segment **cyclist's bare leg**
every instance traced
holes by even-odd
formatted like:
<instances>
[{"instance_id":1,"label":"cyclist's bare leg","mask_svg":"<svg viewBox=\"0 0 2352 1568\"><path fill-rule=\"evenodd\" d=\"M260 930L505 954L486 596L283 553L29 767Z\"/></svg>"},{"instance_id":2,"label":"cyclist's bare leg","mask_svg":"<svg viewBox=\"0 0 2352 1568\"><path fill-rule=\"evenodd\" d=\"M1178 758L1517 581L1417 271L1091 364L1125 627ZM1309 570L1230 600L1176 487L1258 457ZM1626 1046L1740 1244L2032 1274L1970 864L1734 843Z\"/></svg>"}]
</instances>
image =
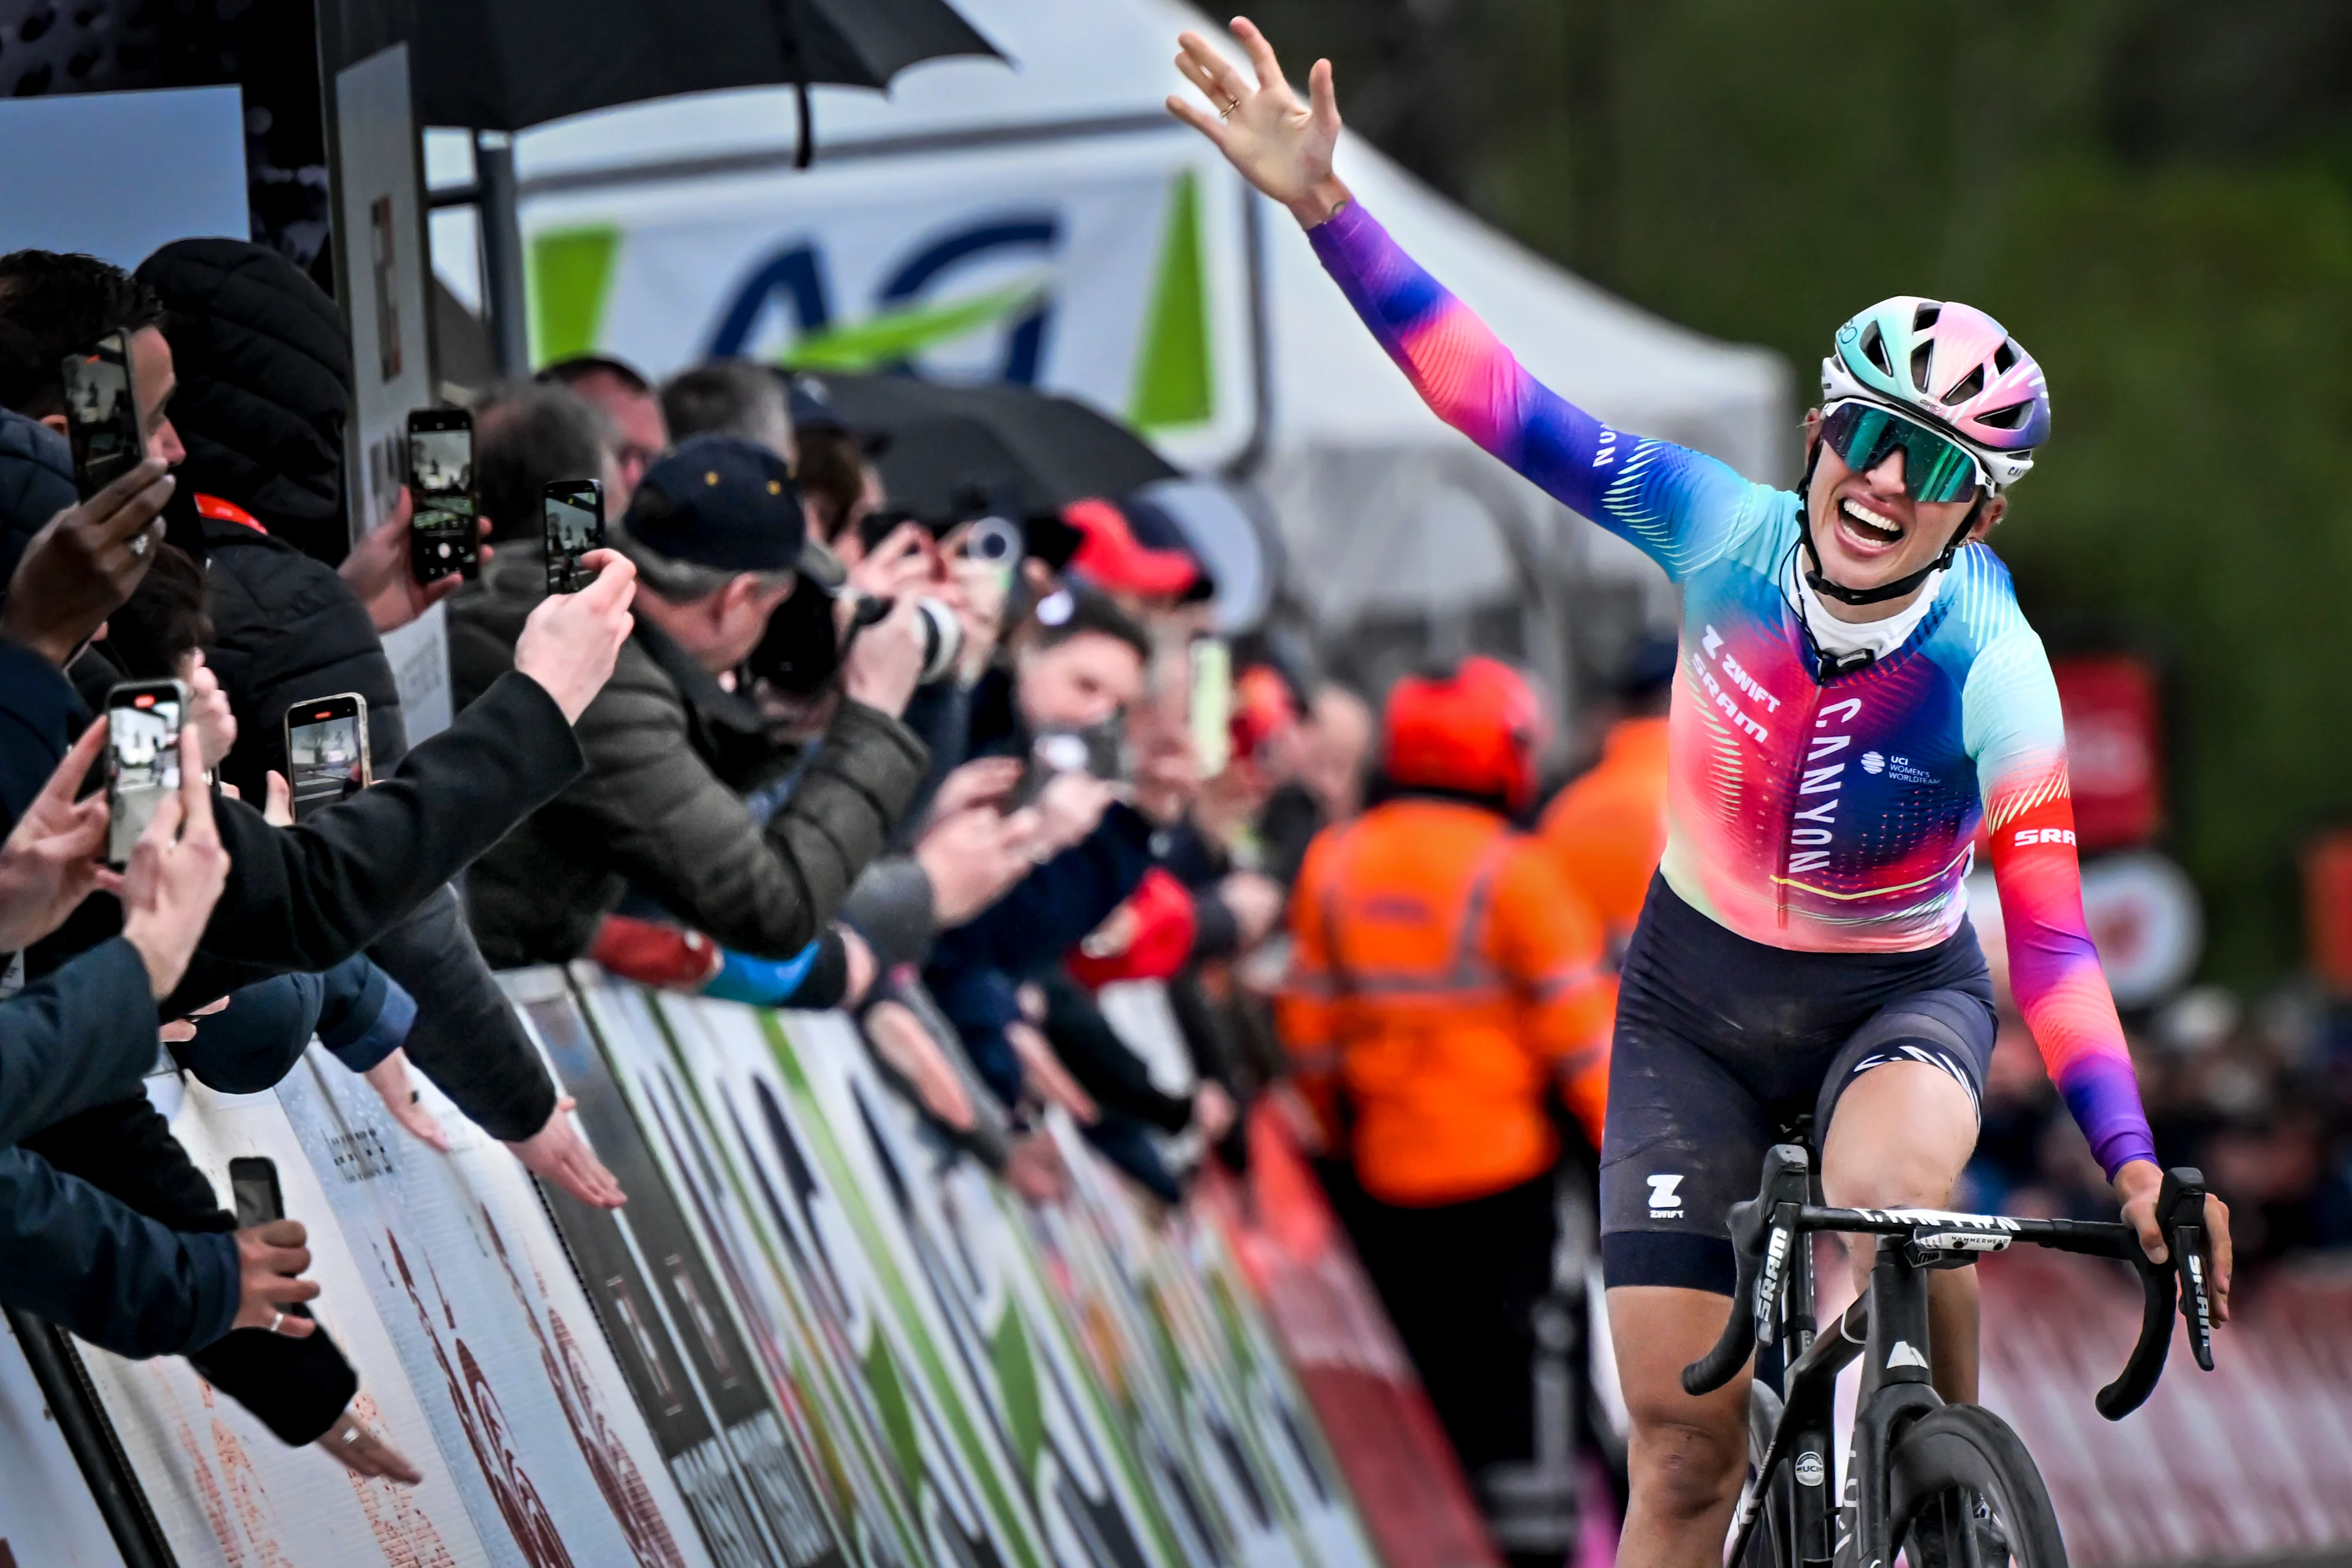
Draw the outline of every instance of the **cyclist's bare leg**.
<instances>
[{"instance_id":1,"label":"cyclist's bare leg","mask_svg":"<svg viewBox=\"0 0 2352 1568\"><path fill-rule=\"evenodd\" d=\"M1946 1071L1926 1064L1903 1060L1874 1068L1858 1076L1839 1099L1822 1150L1823 1194L1834 1207L1946 1207L1975 1144L1979 1125L1968 1092ZM1933 1384L1947 1402L1974 1402L1977 1392L1978 1279L1971 1268L1936 1271L1928 1276ZM1849 1237L1855 1289L1865 1291L1873 1257L1870 1237Z\"/></svg>"},{"instance_id":2,"label":"cyclist's bare leg","mask_svg":"<svg viewBox=\"0 0 2352 1568\"><path fill-rule=\"evenodd\" d=\"M1750 1375L1745 1367L1727 1386L1699 1399L1685 1394L1679 1381L1684 1366L1706 1354L1721 1332L1730 1308L1729 1298L1703 1290L1662 1287L1620 1287L1608 1289L1607 1301L1621 1383L1632 1425L1629 1461L1632 1496L1615 1560L1621 1568L1720 1568L1729 1522L1747 1469L1746 1415Z\"/></svg>"}]
</instances>

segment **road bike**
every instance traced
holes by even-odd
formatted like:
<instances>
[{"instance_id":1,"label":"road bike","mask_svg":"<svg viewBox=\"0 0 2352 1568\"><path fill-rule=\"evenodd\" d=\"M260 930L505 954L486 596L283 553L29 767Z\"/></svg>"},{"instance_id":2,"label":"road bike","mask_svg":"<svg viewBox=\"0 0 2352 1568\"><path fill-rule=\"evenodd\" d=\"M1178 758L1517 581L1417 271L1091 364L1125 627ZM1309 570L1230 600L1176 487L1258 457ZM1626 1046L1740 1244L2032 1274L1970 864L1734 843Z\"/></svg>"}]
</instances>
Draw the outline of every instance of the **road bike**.
<instances>
[{"instance_id":1,"label":"road bike","mask_svg":"<svg viewBox=\"0 0 2352 1568\"><path fill-rule=\"evenodd\" d=\"M2203 1177L2190 1167L2167 1171L2156 1207L2169 1253L2164 1265L2148 1260L2133 1228L2121 1223L1972 1215L1925 1209L1852 1209L1822 1207L1807 1146L1783 1142L1767 1152L1759 1197L1734 1205L1730 1225L1738 1268L1731 1317L1714 1349L1682 1372L1683 1388L1695 1396L1723 1387L1756 1354L1748 1418L1752 1482L1738 1512L1728 1562L1745 1568L1887 1568L1902 1552L1912 1568L2063 1568L2065 1550L2046 1489L2024 1445L2005 1421L1979 1405L1948 1405L1931 1389L1927 1275L2021 1243L2126 1261L2135 1267L2145 1294L2139 1336L2123 1373L2095 1396L2100 1414L2118 1421L2148 1398L2166 1363L2177 1303L2200 1368L2212 1369ZM1824 1230L1876 1237L1868 1289L1827 1331L1816 1332L1811 1234ZM1864 1360L1843 1495L1832 1507L1835 1380L1858 1356Z\"/></svg>"}]
</instances>

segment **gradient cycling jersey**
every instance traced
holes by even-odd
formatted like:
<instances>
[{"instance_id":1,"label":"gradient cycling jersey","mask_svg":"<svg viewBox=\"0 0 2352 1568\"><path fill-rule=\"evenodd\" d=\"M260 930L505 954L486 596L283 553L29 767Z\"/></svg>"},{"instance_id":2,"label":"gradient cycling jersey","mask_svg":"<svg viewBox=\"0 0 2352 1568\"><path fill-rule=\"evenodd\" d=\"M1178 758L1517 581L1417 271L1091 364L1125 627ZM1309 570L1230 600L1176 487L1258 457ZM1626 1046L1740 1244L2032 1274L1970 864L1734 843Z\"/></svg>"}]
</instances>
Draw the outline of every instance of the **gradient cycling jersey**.
<instances>
[{"instance_id":1,"label":"gradient cycling jersey","mask_svg":"<svg viewBox=\"0 0 2352 1568\"><path fill-rule=\"evenodd\" d=\"M1317 253L1366 323L1440 416L1568 506L1643 550L1684 589L1679 668L1670 712L1669 833L1661 872L1681 899L1742 938L1783 949L1826 952L1908 952L1932 947L1959 927L1979 821L1988 823L2015 996L2054 1081L2107 1174L2155 1153L2118 1018L2084 920L2059 700L2042 646L2019 610L2006 569L1983 543L1969 544L1930 588L1935 599L1903 644L1869 665L1823 682L1790 591L1799 536L1794 493L1748 481L1716 458L1610 428L1536 382L1476 317L1412 261L1359 204L1309 232Z\"/></svg>"}]
</instances>

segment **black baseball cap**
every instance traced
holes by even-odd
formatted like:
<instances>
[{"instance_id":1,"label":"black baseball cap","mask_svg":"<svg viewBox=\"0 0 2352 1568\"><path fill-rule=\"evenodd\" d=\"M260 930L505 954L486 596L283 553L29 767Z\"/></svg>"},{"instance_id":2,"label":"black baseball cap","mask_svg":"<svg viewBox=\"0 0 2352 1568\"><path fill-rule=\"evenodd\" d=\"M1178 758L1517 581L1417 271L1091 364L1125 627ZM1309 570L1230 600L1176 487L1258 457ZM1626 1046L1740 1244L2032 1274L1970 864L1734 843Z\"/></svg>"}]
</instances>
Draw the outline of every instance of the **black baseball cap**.
<instances>
[{"instance_id":1,"label":"black baseball cap","mask_svg":"<svg viewBox=\"0 0 2352 1568\"><path fill-rule=\"evenodd\" d=\"M733 435L709 434L693 437L656 460L644 474L622 522L635 542L667 558L726 572L796 572L829 595L838 590L846 577L839 559L808 535L800 496L784 459L763 445Z\"/></svg>"}]
</instances>

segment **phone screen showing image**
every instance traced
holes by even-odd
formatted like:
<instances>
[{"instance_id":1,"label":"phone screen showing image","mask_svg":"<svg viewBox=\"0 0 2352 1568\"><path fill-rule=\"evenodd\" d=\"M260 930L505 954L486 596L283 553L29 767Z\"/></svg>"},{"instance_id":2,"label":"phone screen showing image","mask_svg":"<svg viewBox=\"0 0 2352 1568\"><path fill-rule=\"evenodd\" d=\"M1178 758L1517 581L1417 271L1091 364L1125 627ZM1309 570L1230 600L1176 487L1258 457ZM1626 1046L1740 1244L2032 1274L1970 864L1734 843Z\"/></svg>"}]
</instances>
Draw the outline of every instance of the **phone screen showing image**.
<instances>
[{"instance_id":1,"label":"phone screen showing image","mask_svg":"<svg viewBox=\"0 0 2352 1568\"><path fill-rule=\"evenodd\" d=\"M121 332L110 332L84 353L67 356L61 366L68 434L80 493L85 499L136 466L143 457L144 440L134 393L127 341Z\"/></svg>"},{"instance_id":2,"label":"phone screen showing image","mask_svg":"<svg viewBox=\"0 0 2352 1568\"><path fill-rule=\"evenodd\" d=\"M412 526L412 568L418 582L431 582L455 574L473 577L478 569L478 509L473 488L473 435L469 417L462 411L421 411L411 416L409 427L409 467L414 512Z\"/></svg>"},{"instance_id":3,"label":"phone screen showing image","mask_svg":"<svg viewBox=\"0 0 2352 1568\"><path fill-rule=\"evenodd\" d=\"M118 689L109 698L108 714L111 773L110 791L109 861L119 866L128 863L132 847L152 822L161 802L181 786L180 740L185 705L176 682Z\"/></svg>"},{"instance_id":4,"label":"phone screen showing image","mask_svg":"<svg viewBox=\"0 0 2352 1568\"><path fill-rule=\"evenodd\" d=\"M604 545L604 521L601 485L594 481L572 481L548 485L544 492L543 517L547 591L551 594L578 592L592 575L581 568L581 556Z\"/></svg>"},{"instance_id":5,"label":"phone screen showing image","mask_svg":"<svg viewBox=\"0 0 2352 1568\"><path fill-rule=\"evenodd\" d=\"M297 705L289 710L287 721L287 753L292 808L298 822L320 808L350 797L370 784L363 704L352 697Z\"/></svg>"}]
</instances>

